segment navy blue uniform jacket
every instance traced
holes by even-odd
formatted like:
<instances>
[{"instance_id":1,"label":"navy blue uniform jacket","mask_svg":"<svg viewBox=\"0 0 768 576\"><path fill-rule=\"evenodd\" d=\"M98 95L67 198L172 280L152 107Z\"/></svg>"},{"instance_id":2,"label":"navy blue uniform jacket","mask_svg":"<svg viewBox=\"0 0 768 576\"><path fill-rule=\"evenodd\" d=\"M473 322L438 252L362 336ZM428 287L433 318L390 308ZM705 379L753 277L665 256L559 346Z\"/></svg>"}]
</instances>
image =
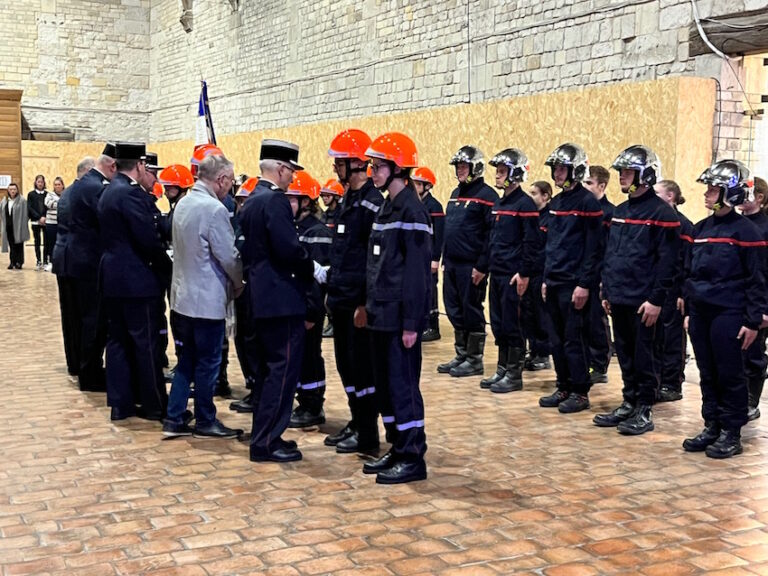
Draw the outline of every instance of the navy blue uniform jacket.
<instances>
[{"instance_id":1,"label":"navy blue uniform jacket","mask_svg":"<svg viewBox=\"0 0 768 576\"><path fill-rule=\"evenodd\" d=\"M153 197L136 182L124 174L117 173L110 184L104 190L98 204L98 216L103 250L99 270L99 278L102 295L108 298L141 298L161 296L165 286L159 275L162 262L167 258L154 221L155 208Z\"/></svg>"},{"instance_id":2,"label":"navy blue uniform jacket","mask_svg":"<svg viewBox=\"0 0 768 576\"><path fill-rule=\"evenodd\" d=\"M313 262L306 250L299 242L291 207L282 190L262 177L239 213L243 243L241 255L243 263L250 313L253 318L272 318L290 316L306 316L306 294L313 277Z\"/></svg>"},{"instance_id":3,"label":"navy blue uniform jacket","mask_svg":"<svg viewBox=\"0 0 768 576\"><path fill-rule=\"evenodd\" d=\"M70 197L70 222L68 234L65 276L81 279L96 281L102 250L97 212L98 203L104 189L110 182L97 170L93 167L83 177L72 184L69 191Z\"/></svg>"},{"instance_id":4,"label":"navy blue uniform jacket","mask_svg":"<svg viewBox=\"0 0 768 576\"><path fill-rule=\"evenodd\" d=\"M478 178L469 183L461 183L452 193L446 209L445 240L443 251L444 260L464 264L472 264L475 269L483 273L488 273L489 241L493 218L491 212L499 195L484 182L483 178Z\"/></svg>"},{"instance_id":5,"label":"navy blue uniform jacket","mask_svg":"<svg viewBox=\"0 0 768 576\"><path fill-rule=\"evenodd\" d=\"M599 203L592 193L579 183L574 189L558 193L549 204L549 217L547 222L546 259L543 281L549 286L557 286L591 288L597 285L602 256L603 227L602 222L603 213Z\"/></svg>"},{"instance_id":6,"label":"navy blue uniform jacket","mask_svg":"<svg viewBox=\"0 0 768 576\"><path fill-rule=\"evenodd\" d=\"M356 191L347 191L336 220L330 257L330 268L328 274L328 308L335 308L353 309L366 304L366 261L369 236L374 219L384 201L382 194L369 179L361 189Z\"/></svg>"},{"instance_id":7,"label":"navy blue uniform jacket","mask_svg":"<svg viewBox=\"0 0 768 576\"><path fill-rule=\"evenodd\" d=\"M537 231L539 236L538 241L539 248L536 257L534 268L531 273L533 277L538 277L542 275L545 267L546 255L545 250L549 218L549 202L544 207L539 210L538 227Z\"/></svg>"},{"instance_id":8,"label":"navy blue uniform jacket","mask_svg":"<svg viewBox=\"0 0 768 576\"><path fill-rule=\"evenodd\" d=\"M602 278L603 298L613 304L639 306L646 301L657 306L662 306L673 287L678 273L680 246L680 221L676 212L650 188L641 196L629 199L615 208L610 228Z\"/></svg>"},{"instance_id":9,"label":"navy blue uniform jacket","mask_svg":"<svg viewBox=\"0 0 768 576\"><path fill-rule=\"evenodd\" d=\"M332 232L323 222L313 215L309 215L296 224L299 242L304 246L312 260L323 266L330 265L330 252L332 241ZM313 280L307 294L307 312L306 319L311 322L318 323L323 321L325 314L325 299L326 291L324 286Z\"/></svg>"},{"instance_id":10,"label":"navy blue uniform jacket","mask_svg":"<svg viewBox=\"0 0 768 576\"><path fill-rule=\"evenodd\" d=\"M444 234L445 228L445 214L442 206L438 200L428 191L422 200L428 212L433 230L432 253L432 261L440 261L443 249L445 236Z\"/></svg>"},{"instance_id":11,"label":"navy blue uniform jacket","mask_svg":"<svg viewBox=\"0 0 768 576\"><path fill-rule=\"evenodd\" d=\"M768 312L763 266L766 243L760 230L746 218L731 210L728 214L718 217L711 215L694 226L690 256L686 266L685 299L695 303L708 304L725 308L744 310L744 326L757 330L762 320L762 315Z\"/></svg>"},{"instance_id":12,"label":"navy blue uniform jacket","mask_svg":"<svg viewBox=\"0 0 768 576\"><path fill-rule=\"evenodd\" d=\"M374 330L422 332L428 312L431 294L431 274L430 269L431 257L432 231L428 212L413 188L409 184L393 200L387 197L379 212L373 225L368 247L367 274L367 311L369 327Z\"/></svg>"},{"instance_id":13,"label":"navy blue uniform jacket","mask_svg":"<svg viewBox=\"0 0 768 576\"><path fill-rule=\"evenodd\" d=\"M683 214L679 210L675 210L681 225L680 230L680 248L676 265L677 273L672 288L668 294L667 300L673 299L676 305L677 298L682 298L683 292L683 285L685 281L685 267L687 259L690 257L690 252L692 245L693 225L689 219Z\"/></svg>"},{"instance_id":14,"label":"navy blue uniform jacket","mask_svg":"<svg viewBox=\"0 0 768 576\"><path fill-rule=\"evenodd\" d=\"M51 260L52 264L52 270L57 276L66 277L67 259L67 252L68 236L71 217L71 210L70 206L71 198L71 185L62 193L57 206L57 232L55 244L53 248Z\"/></svg>"},{"instance_id":15,"label":"navy blue uniform jacket","mask_svg":"<svg viewBox=\"0 0 768 576\"><path fill-rule=\"evenodd\" d=\"M539 227L539 214L534 201L519 187L507 196L503 196L497 200L492 212L494 222L490 237L490 254L489 269L492 274L512 276L518 272L524 277L530 277L535 273L541 247L541 239Z\"/></svg>"}]
</instances>

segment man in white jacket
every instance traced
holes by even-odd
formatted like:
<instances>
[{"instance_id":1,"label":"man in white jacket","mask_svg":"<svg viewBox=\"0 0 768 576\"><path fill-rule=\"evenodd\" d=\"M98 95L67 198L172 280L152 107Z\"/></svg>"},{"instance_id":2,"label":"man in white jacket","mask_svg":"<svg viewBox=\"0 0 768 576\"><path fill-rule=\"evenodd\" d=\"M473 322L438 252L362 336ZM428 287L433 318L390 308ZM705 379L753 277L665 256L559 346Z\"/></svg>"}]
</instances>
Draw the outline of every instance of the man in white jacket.
<instances>
[{"instance_id":1,"label":"man in white jacket","mask_svg":"<svg viewBox=\"0 0 768 576\"><path fill-rule=\"evenodd\" d=\"M176 328L175 338L179 355L177 368L173 380L163 434L170 437L188 435L228 438L242 435L242 430L228 428L216 419L216 409L213 400L214 388L219 371L228 300L239 295L243 289L241 259L234 245L234 235L227 210L220 200L231 189L234 178L233 164L224 157L211 155L200 163L197 182L176 207L172 227L174 261L170 300ZM195 381L195 425L193 429L184 421L191 381Z\"/></svg>"}]
</instances>

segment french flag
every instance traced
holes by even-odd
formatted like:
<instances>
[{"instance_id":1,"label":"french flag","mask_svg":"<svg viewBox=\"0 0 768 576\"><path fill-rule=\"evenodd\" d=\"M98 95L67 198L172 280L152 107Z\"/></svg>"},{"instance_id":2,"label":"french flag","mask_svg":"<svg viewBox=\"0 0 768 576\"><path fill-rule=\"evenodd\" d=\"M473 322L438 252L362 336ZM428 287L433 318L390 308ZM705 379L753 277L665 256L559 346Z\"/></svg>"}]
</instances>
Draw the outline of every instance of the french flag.
<instances>
[{"instance_id":1,"label":"french flag","mask_svg":"<svg viewBox=\"0 0 768 576\"><path fill-rule=\"evenodd\" d=\"M196 126L196 136L195 141L196 145L209 144L217 144L209 105L207 87L207 83L203 80L201 83L201 91L199 101L198 114Z\"/></svg>"}]
</instances>

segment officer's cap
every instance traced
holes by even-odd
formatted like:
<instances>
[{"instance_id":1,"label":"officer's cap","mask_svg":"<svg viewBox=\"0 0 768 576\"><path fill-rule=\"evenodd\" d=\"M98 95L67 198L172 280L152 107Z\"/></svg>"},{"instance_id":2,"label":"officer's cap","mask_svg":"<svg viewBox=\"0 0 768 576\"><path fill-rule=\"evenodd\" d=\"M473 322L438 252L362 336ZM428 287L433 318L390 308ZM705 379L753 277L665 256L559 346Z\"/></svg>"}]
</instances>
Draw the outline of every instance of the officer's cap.
<instances>
[{"instance_id":1,"label":"officer's cap","mask_svg":"<svg viewBox=\"0 0 768 576\"><path fill-rule=\"evenodd\" d=\"M163 167L159 166L158 161L158 156L156 153L148 152L141 158L145 161L147 169L152 170L158 171L163 169Z\"/></svg>"},{"instance_id":2,"label":"officer's cap","mask_svg":"<svg viewBox=\"0 0 768 576\"><path fill-rule=\"evenodd\" d=\"M118 142L114 144L115 150L115 154L114 158L117 160L143 160L146 154L146 147L144 143L136 142Z\"/></svg>"},{"instance_id":3,"label":"officer's cap","mask_svg":"<svg viewBox=\"0 0 768 576\"><path fill-rule=\"evenodd\" d=\"M102 155L104 155L114 159L116 155L116 151L115 144L110 142L107 142L102 152Z\"/></svg>"},{"instance_id":4,"label":"officer's cap","mask_svg":"<svg viewBox=\"0 0 768 576\"><path fill-rule=\"evenodd\" d=\"M260 156L260 160L275 160L283 162L289 165L295 170L303 170L303 167L298 162L299 147L295 144L281 140L271 139L266 139L262 141Z\"/></svg>"}]
</instances>

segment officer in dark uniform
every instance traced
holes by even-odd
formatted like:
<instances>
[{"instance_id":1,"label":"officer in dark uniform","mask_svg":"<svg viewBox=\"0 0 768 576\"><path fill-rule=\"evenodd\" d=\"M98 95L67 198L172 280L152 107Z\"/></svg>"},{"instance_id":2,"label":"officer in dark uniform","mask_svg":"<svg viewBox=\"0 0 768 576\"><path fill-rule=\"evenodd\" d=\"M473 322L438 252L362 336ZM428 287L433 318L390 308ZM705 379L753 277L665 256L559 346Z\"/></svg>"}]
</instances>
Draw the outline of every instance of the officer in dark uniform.
<instances>
[{"instance_id":1,"label":"officer in dark uniform","mask_svg":"<svg viewBox=\"0 0 768 576\"><path fill-rule=\"evenodd\" d=\"M297 394L298 405L291 415L289 427L302 428L319 425L325 422L325 414L323 408L326 385L325 363L322 354L323 322L325 317L325 286L314 280L307 294L306 334ZM286 192L295 214L296 226L300 242L305 248L313 260L323 266L329 266L332 232L321 220L322 213L318 205L320 189L319 183L306 172L298 171Z\"/></svg>"},{"instance_id":2,"label":"officer in dark uniform","mask_svg":"<svg viewBox=\"0 0 768 576\"><path fill-rule=\"evenodd\" d=\"M299 242L290 203L284 193L292 181L294 172L302 168L298 163L299 146L279 140L266 139L262 142L260 156L261 175L258 183L240 212L240 222L243 238L242 258L246 285L244 295L252 323L246 342L249 365L262 369L252 389L253 419L250 446L250 460L284 462L300 460L302 456L296 445L281 438L289 423L293 399L299 379L305 332L306 292L313 277L313 262Z\"/></svg>"},{"instance_id":3,"label":"officer in dark uniform","mask_svg":"<svg viewBox=\"0 0 768 576\"><path fill-rule=\"evenodd\" d=\"M612 165L619 173L621 190L630 197L615 208L609 234L602 277L603 308L612 315L616 349L624 384L622 404L610 413L596 415L593 420L597 426L616 427L621 434L638 435L654 430L651 407L655 403L660 369L656 340L663 334L657 326L662 307L675 282L680 246L680 222L675 211L656 194L654 186L661 175L661 164L656 154L646 146L634 145L621 152Z\"/></svg>"},{"instance_id":4,"label":"officer in dark uniform","mask_svg":"<svg viewBox=\"0 0 768 576\"><path fill-rule=\"evenodd\" d=\"M689 316L688 328L699 372L702 397L702 413L706 428L697 435L682 442L684 450L691 452L705 451L707 456L713 458L728 458L743 452L740 430L748 420L748 385L743 362L743 353L750 348L760 328L766 325L768 306L765 281L763 273L766 243L760 230L750 221L732 209L753 194L753 182L746 166L735 160L723 160L711 165L697 180L707 185L704 204L713 214L695 225L689 262L686 267L687 278L684 290L685 308Z\"/></svg>"},{"instance_id":5,"label":"officer in dark uniform","mask_svg":"<svg viewBox=\"0 0 768 576\"><path fill-rule=\"evenodd\" d=\"M498 197L497 193L483 181L484 164L482 152L474 146L462 146L453 157L450 162L455 168L458 185L451 195L446 209L445 242L443 252L443 299L447 314L455 333L455 358L437 367L438 373L447 373L455 377L482 375L485 340L485 319L483 305L486 293L488 268L488 249L492 219L491 211Z\"/></svg>"},{"instance_id":6,"label":"officer in dark uniform","mask_svg":"<svg viewBox=\"0 0 768 576\"><path fill-rule=\"evenodd\" d=\"M602 211L597 200L581 183L588 174L588 159L582 148L572 143L566 143L555 149L545 162L550 166L554 183L563 190L551 200L547 225L546 258L542 289L542 294L549 310L551 331L550 338L557 377L557 389L553 394L540 398L538 403L543 407L557 407L561 413L575 413L589 408L588 394L590 387L587 344L585 330L588 320L587 304L591 287L597 285L602 253Z\"/></svg>"},{"instance_id":7,"label":"officer in dark uniform","mask_svg":"<svg viewBox=\"0 0 768 576\"><path fill-rule=\"evenodd\" d=\"M607 371L612 353L612 343L609 322L600 297L600 288L599 284L590 288L590 298L587 305L589 309L588 342L590 354L590 380L592 384L608 382ZM606 194L606 189L610 179L610 172L601 165L589 166L589 176L584 180L584 185L598 200L603 211L603 240L602 245L604 250L606 245L615 206L609 200ZM602 272L602 263L606 254L602 254L600 272Z\"/></svg>"},{"instance_id":8,"label":"officer in dark uniform","mask_svg":"<svg viewBox=\"0 0 768 576\"><path fill-rule=\"evenodd\" d=\"M347 396L352 418L346 426L336 433L325 438L325 445L336 447L337 452L345 453L363 452L374 453L379 450L378 417L379 409L372 384L371 336L367 328L366 297L366 250L373 221L383 201L383 196L367 176L367 161L365 153L372 140L361 130L349 129L338 134L331 143L329 154L334 160L334 168L341 183L348 186L336 223L331 251L328 284L327 306L333 319L336 365ZM393 429L393 415L382 413L382 418L389 431Z\"/></svg>"},{"instance_id":9,"label":"officer in dark uniform","mask_svg":"<svg viewBox=\"0 0 768 576\"><path fill-rule=\"evenodd\" d=\"M674 210L681 224L680 233L681 241L677 261L677 273L672 287L668 293L657 325L663 332L657 340L657 351L660 367L659 390L657 394L657 402L670 402L682 399L682 386L685 376L684 372L686 361L687 338L683 323L684 309L682 297L682 288L685 280L684 267L692 245L693 224L677 207L686 202L677 183L671 180L660 180L654 187L656 194Z\"/></svg>"},{"instance_id":10,"label":"officer in dark uniform","mask_svg":"<svg viewBox=\"0 0 768 576\"><path fill-rule=\"evenodd\" d=\"M382 484L397 484L427 479L427 470L424 456L427 449L424 427L425 421L423 400L419 388L421 368L421 334L424 327L430 296L431 226L427 209L408 182L410 170L418 165L416 146L405 134L393 132L382 135L372 142L366 154L373 160L371 165L375 186L387 192L387 197L376 217L369 240L367 264L367 302L368 320L373 336L374 375L377 391L389 399L396 428L391 450L382 458L365 464L362 471L377 474L376 482Z\"/></svg>"},{"instance_id":11,"label":"officer in dark uniform","mask_svg":"<svg viewBox=\"0 0 768 576\"><path fill-rule=\"evenodd\" d=\"M525 345L521 323L521 301L529 286L529 282L534 272L541 247L541 239L538 228L538 212L532 199L523 191L521 184L526 179L529 168L528 158L520 149L510 148L498 153L489 163L496 168L496 187L503 191L502 197L497 200L492 212L494 223L490 239L489 269L491 278L490 295L491 325L498 349L498 361L496 373L480 382L480 387L496 393L504 393L521 390L523 386L522 374L525 351Z\"/></svg>"},{"instance_id":12,"label":"officer in dark uniform","mask_svg":"<svg viewBox=\"0 0 768 576\"><path fill-rule=\"evenodd\" d=\"M441 339L439 326L438 291L438 271L444 242L445 216L442 205L431 193L436 183L435 175L429 168L419 167L412 173L411 180L415 189L428 211L433 231L432 262L431 261L432 292L429 315L426 328L422 336L422 342L429 342Z\"/></svg>"},{"instance_id":13,"label":"officer in dark uniform","mask_svg":"<svg viewBox=\"0 0 768 576\"><path fill-rule=\"evenodd\" d=\"M115 144L115 158L118 171L110 185L106 187L98 203L98 218L104 250L99 269L99 280L107 314L108 334L106 354L107 398L112 420L121 420L135 415L148 419L161 421L164 417L167 404L167 395L164 383L159 341L161 327L157 311L164 294L164 283L158 271L167 257L154 220L155 208L152 198L139 183L146 180L146 152L144 144L124 142ZM138 398L134 394L134 389L138 390Z\"/></svg>"},{"instance_id":14,"label":"officer in dark uniform","mask_svg":"<svg viewBox=\"0 0 768 576\"><path fill-rule=\"evenodd\" d=\"M76 296L77 313L80 319L80 346L78 378L81 390L102 391L106 389L103 359L106 341L106 319L101 300L97 279L102 250L97 213L97 205L104 189L116 173L114 144L108 143L92 168L79 180L72 184L70 191L70 222L68 234L65 272L68 277L73 279Z\"/></svg>"}]
</instances>

